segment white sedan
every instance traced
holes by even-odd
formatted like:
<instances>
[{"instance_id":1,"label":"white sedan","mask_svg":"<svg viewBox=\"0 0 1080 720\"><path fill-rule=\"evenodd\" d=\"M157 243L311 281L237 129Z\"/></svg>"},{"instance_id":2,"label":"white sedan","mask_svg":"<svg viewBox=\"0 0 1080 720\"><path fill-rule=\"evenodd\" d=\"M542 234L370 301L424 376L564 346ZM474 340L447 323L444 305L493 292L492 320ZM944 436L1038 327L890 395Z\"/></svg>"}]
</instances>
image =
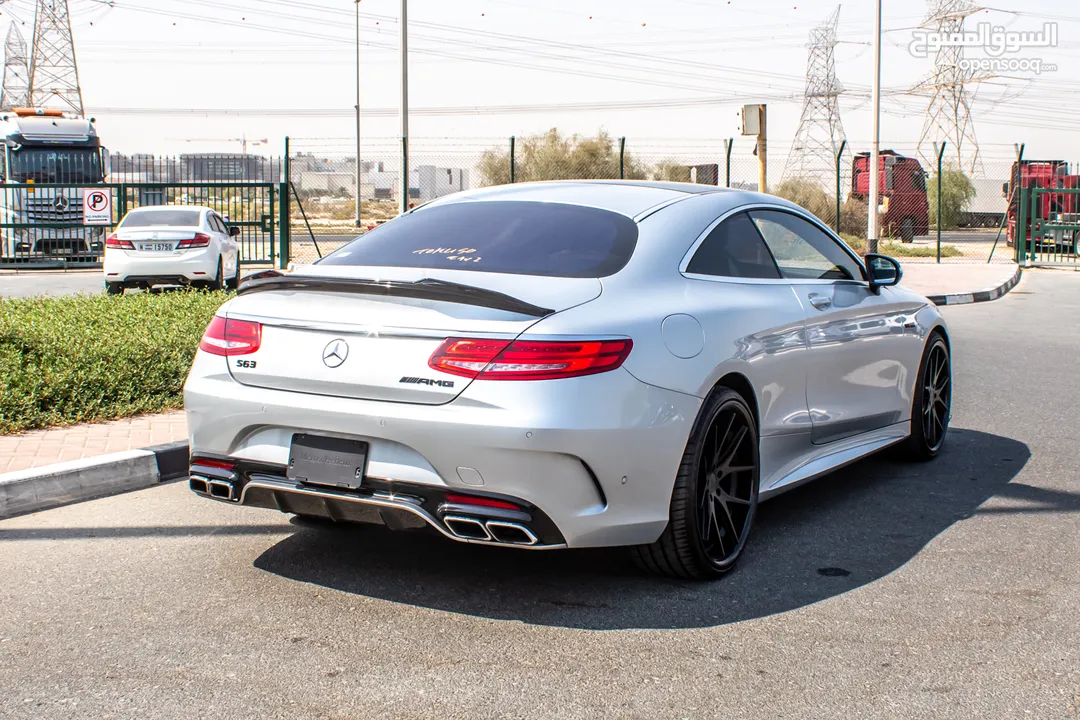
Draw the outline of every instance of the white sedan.
<instances>
[{"instance_id":1,"label":"white sedan","mask_svg":"<svg viewBox=\"0 0 1080 720\"><path fill-rule=\"evenodd\" d=\"M134 209L127 214L114 233L107 238L104 262L105 289L108 294L122 294L126 287L148 288L154 285L189 285L211 289L236 288L240 275L238 246L235 238L241 233L239 227L228 225L221 216L211 208L195 206L153 206Z\"/></svg>"}]
</instances>

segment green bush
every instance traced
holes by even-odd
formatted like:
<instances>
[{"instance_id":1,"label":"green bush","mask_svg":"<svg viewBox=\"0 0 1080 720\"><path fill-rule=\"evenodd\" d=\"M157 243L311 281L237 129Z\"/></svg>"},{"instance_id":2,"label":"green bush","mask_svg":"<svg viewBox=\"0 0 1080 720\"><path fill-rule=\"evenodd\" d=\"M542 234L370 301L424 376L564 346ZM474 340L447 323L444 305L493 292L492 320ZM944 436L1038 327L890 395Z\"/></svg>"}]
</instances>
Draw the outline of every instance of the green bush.
<instances>
[{"instance_id":1,"label":"green bush","mask_svg":"<svg viewBox=\"0 0 1080 720\"><path fill-rule=\"evenodd\" d=\"M596 136L564 135L554 128L544 133L517 139L515 150L515 182L574 179L611 179L619 177L619 155L617 141L602 130ZM479 167L480 185L497 185L510 183L509 149L495 148L486 151L481 158ZM646 170L628 151L624 156L624 174L627 179L644 179L647 175Z\"/></svg>"},{"instance_id":2,"label":"green bush","mask_svg":"<svg viewBox=\"0 0 1080 720\"><path fill-rule=\"evenodd\" d=\"M879 242L878 253L898 258L903 257L936 257L936 246L916 245L890 242L883 240ZM866 255L866 240L859 236L847 233L841 233L841 238L860 256ZM962 252L956 247L951 245L943 245L941 249L941 257L946 258L962 256Z\"/></svg>"},{"instance_id":3,"label":"green bush","mask_svg":"<svg viewBox=\"0 0 1080 720\"><path fill-rule=\"evenodd\" d=\"M182 406L182 386L204 329L219 306L228 298L227 293L185 292L143 293L115 297L83 295L58 298L0 299L0 434L64 424L114 419L144 413L175 409Z\"/></svg>"},{"instance_id":4,"label":"green bush","mask_svg":"<svg viewBox=\"0 0 1080 720\"><path fill-rule=\"evenodd\" d=\"M795 177L785 180L774 188L773 194L790 201L809 211L823 222L831 226L835 224L836 208L836 202L835 195L831 195L817 182L810 178Z\"/></svg>"},{"instance_id":5,"label":"green bush","mask_svg":"<svg viewBox=\"0 0 1080 720\"><path fill-rule=\"evenodd\" d=\"M955 166L945 166L942 171L942 213L941 224L943 229L954 228L958 226L961 219L970 206L976 195L976 191L972 182L962 170ZM934 176L930 180L928 184L929 217L931 226L937 228L938 177Z\"/></svg>"}]
</instances>

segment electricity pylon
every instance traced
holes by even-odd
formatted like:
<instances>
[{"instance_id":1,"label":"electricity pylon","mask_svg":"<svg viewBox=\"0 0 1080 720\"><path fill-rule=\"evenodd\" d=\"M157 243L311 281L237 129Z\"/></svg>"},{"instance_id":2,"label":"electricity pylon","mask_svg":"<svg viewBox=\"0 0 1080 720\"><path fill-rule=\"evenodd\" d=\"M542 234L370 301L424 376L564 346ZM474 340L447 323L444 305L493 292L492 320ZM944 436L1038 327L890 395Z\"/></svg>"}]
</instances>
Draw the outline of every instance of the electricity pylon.
<instances>
[{"instance_id":1,"label":"electricity pylon","mask_svg":"<svg viewBox=\"0 0 1080 720\"><path fill-rule=\"evenodd\" d=\"M29 98L33 107L61 109L83 115L84 109L79 79L67 0L38 0L35 13L35 27L30 69Z\"/></svg>"},{"instance_id":2,"label":"electricity pylon","mask_svg":"<svg viewBox=\"0 0 1080 720\"><path fill-rule=\"evenodd\" d=\"M810 35L804 103L799 126L784 169L783 179L805 178L814 180L830 191L834 191L836 155L846 138L839 112L838 97L844 90L837 78L834 50L838 42L836 33L840 6L820 25L811 30Z\"/></svg>"},{"instance_id":3,"label":"electricity pylon","mask_svg":"<svg viewBox=\"0 0 1080 720\"><path fill-rule=\"evenodd\" d=\"M955 158L959 166L975 175L982 175L982 161L972 119L968 93L964 85L988 79L963 66L964 48L961 43L941 44L934 57L934 69L931 75L913 88L913 92L927 93L930 97L918 146L918 154L925 167L936 167L937 157L932 148L933 143L943 140L947 141L946 152ZM965 19L979 9L971 0L928 0L929 13L921 28L945 38L962 33Z\"/></svg>"},{"instance_id":4,"label":"electricity pylon","mask_svg":"<svg viewBox=\"0 0 1080 720\"><path fill-rule=\"evenodd\" d=\"M0 110L8 111L18 107L23 107L29 104L28 96L30 75L27 45L21 33L13 22L9 29L5 44L5 56L2 92L0 96Z\"/></svg>"}]
</instances>

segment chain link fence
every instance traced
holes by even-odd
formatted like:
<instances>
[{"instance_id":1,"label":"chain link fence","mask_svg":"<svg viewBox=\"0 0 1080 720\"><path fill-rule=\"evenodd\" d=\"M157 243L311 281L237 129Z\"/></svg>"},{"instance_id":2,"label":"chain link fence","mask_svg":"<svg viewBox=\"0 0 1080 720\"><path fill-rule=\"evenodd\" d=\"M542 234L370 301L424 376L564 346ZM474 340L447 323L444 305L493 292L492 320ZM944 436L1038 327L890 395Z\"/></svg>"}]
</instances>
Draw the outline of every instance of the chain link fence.
<instances>
[{"instance_id":1,"label":"chain link fence","mask_svg":"<svg viewBox=\"0 0 1080 720\"><path fill-rule=\"evenodd\" d=\"M527 137L411 138L409 200L413 206L456 192L500 184L563 179L641 179L698 183L758 191L760 170L754 138L739 137L727 140L691 140L564 135L555 131ZM883 151L879 175L881 198L879 251L912 262L1012 262L1016 256L1007 232L1008 182L1014 160L1010 157L984 158L979 172L962 172L954 165L942 164L942 233L937 230L938 168L919 160L914 150L904 154ZM396 216L402 203L400 138L364 138L360 150L359 194L355 140L291 139L292 261L308 264L362 233ZM838 166L810 173L787 168L789 142L772 140L767 165L768 191L802 205L839 233L859 252L866 252L869 153L846 152Z\"/></svg>"}]
</instances>

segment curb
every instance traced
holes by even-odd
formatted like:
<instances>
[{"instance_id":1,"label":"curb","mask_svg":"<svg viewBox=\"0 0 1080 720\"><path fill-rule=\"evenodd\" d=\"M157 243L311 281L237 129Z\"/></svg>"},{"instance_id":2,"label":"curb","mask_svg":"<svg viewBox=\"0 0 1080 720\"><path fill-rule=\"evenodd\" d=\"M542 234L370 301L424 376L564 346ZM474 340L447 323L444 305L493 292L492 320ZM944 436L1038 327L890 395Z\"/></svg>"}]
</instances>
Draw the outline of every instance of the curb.
<instances>
[{"instance_id":1,"label":"curb","mask_svg":"<svg viewBox=\"0 0 1080 720\"><path fill-rule=\"evenodd\" d=\"M1005 295L1018 284L1022 276L1022 269L1018 267L1012 277L1004 283L994 288L977 292L926 296L933 303L939 306L968 304L995 300Z\"/></svg>"},{"instance_id":2,"label":"curb","mask_svg":"<svg viewBox=\"0 0 1080 720\"><path fill-rule=\"evenodd\" d=\"M25 470L0 474L0 519L35 512L73 503L145 488L186 475L188 463L188 446L187 441L105 455Z\"/></svg>"}]
</instances>

